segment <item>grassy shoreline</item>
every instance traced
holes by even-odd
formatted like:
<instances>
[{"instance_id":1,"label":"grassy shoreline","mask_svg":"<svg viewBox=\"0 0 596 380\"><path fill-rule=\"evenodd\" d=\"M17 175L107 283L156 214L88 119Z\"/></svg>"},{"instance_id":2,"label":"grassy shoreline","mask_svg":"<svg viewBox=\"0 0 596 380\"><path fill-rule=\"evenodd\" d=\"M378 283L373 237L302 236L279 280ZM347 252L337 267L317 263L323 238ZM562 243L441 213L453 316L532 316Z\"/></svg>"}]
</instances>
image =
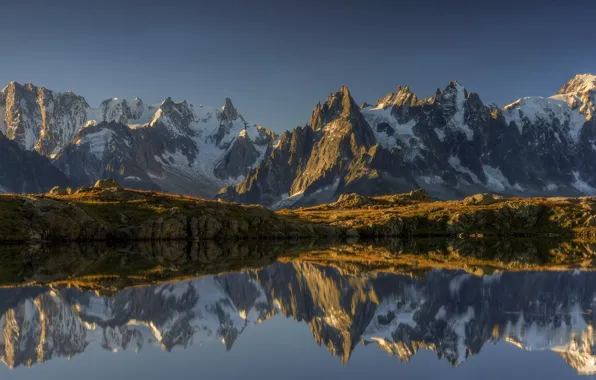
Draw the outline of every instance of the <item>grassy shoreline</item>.
<instances>
[{"instance_id":1,"label":"grassy shoreline","mask_svg":"<svg viewBox=\"0 0 596 380\"><path fill-rule=\"evenodd\" d=\"M124 241L193 240L269 240L356 237L366 238L375 237L507 237L511 236L542 237L596 237L596 198L503 198L485 195L477 199L458 201L430 201L421 191L382 197L366 197L350 194L331 204L293 210L272 211L258 205L247 205L152 192L114 188L84 188L70 195L43 194L33 195L0 195L0 242Z\"/></svg>"}]
</instances>

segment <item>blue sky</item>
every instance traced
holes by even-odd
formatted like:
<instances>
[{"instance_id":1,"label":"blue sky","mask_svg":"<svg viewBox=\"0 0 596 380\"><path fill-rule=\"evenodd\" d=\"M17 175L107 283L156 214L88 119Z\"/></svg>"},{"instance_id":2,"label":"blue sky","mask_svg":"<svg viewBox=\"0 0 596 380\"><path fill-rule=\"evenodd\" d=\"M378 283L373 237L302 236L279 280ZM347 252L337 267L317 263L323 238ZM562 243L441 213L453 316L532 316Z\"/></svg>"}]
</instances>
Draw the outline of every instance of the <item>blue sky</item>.
<instances>
[{"instance_id":1,"label":"blue sky","mask_svg":"<svg viewBox=\"0 0 596 380\"><path fill-rule=\"evenodd\" d=\"M552 94L576 73L596 72L596 0L558 1L463 1L365 1L337 0L267 1L263 0L165 1L80 1L0 0L0 84L29 81L59 91L71 90L85 97L92 106L106 98L139 96L147 102L159 102L167 97L219 107L228 96L247 119L278 131L305 124L315 104L343 84L347 85L358 102L373 102L401 84L407 84L421 97L429 96L455 78L486 101L504 105L522 96Z\"/></svg>"}]
</instances>

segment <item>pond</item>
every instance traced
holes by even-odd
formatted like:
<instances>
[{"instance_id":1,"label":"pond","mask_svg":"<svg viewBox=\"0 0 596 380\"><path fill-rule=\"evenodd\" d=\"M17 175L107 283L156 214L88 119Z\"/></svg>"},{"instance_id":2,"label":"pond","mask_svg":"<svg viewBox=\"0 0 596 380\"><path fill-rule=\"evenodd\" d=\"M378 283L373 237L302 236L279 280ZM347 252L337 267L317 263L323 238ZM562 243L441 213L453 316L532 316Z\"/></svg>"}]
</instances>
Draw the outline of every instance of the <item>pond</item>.
<instances>
[{"instance_id":1,"label":"pond","mask_svg":"<svg viewBox=\"0 0 596 380\"><path fill-rule=\"evenodd\" d=\"M531 377L568 378L596 374L596 353L593 310L596 299L596 273L581 269L500 271L427 268L418 272L385 265L381 268L314 259L312 253L305 257L299 254L275 258L265 264L253 261L243 269L229 269L217 274L188 274L147 280L138 274L124 281L121 268L119 274L90 274L102 255L92 251L84 266L76 256L58 269L50 267L51 257L30 259L21 274L60 272L65 278L8 284L0 289L0 355L0 377L4 379L58 379L75 378L96 379L152 379L323 378L360 379L364 377L472 379L525 379ZM72 248L54 248L46 252L64 251L72 255ZM12 248L11 254L24 248ZM73 275L82 271L86 276Z\"/></svg>"}]
</instances>

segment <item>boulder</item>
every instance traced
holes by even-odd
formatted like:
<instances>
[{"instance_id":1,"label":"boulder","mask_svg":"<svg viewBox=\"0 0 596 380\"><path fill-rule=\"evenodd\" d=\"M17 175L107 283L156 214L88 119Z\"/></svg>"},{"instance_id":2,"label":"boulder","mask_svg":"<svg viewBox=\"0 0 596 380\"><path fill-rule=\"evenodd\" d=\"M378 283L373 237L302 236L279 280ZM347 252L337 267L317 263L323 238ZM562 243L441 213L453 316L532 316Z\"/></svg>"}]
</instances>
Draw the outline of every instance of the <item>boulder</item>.
<instances>
[{"instance_id":1,"label":"boulder","mask_svg":"<svg viewBox=\"0 0 596 380\"><path fill-rule=\"evenodd\" d=\"M72 194L72 190L71 188L67 188L60 186L54 186L49 192L48 194L51 195L59 196L63 196Z\"/></svg>"},{"instance_id":2,"label":"boulder","mask_svg":"<svg viewBox=\"0 0 596 380\"><path fill-rule=\"evenodd\" d=\"M94 188L105 189L114 189L112 188L120 189L121 187L116 181L110 178L106 178L108 179L101 179L96 182L94 186Z\"/></svg>"},{"instance_id":3,"label":"boulder","mask_svg":"<svg viewBox=\"0 0 596 380\"><path fill-rule=\"evenodd\" d=\"M501 196L497 195L488 193L481 193L466 197L463 201L464 204L469 205L488 205L501 202L505 199Z\"/></svg>"},{"instance_id":4,"label":"boulder","mask_svg":"<svg viewBox=\"0 0 596 380\"><path fill-rule=\"evenodd\" d=\"M350 193L348 194L341 194L337 201L333 205L338 207L345 208L355 208L363 206L369 202L368 198L355 193Z\"/></svg>"},{"instance_id":5,"label":"boulder","mask_svg":"<svg viewBox=\"0 0 596 380\"><path fill-rule=\"evenodd\" d=\"M413 201L428 202L431 200L429 196L423 188L422 188L415 190L411 191L408 193L404 194L404 198L408 198L412 200Z\"/></svg>"},{"instance_id":6,"label":"boulder","mask_svg":"<svg viewBox=\"0 0 596 380\"><path fill-rule=\"evenodd\" d=\"M583 200L581 204L582 208L588 211L595 212L596 212L596 201L587 200Z\"/></svg>"}]
</instances>

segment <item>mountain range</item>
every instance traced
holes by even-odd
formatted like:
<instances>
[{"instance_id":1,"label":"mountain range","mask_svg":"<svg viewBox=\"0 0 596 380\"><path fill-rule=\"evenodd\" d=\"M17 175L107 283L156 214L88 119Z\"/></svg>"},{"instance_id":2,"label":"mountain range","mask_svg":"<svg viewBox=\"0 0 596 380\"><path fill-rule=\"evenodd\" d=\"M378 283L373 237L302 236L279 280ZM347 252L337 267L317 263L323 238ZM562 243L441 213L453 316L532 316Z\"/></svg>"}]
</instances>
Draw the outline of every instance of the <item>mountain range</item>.
<instances>
[{"instance_id":1,"label":"mountain range","mask_svg":"<svg viewBox=\"0 0 596 380\"><path fill-rule=\"evenodd\" d=\"M480 352L486 345L504 341L526 350L555 352L581 374L596 374L596 355L594 351L593 308L596 276L592 273L576 272L508 272L477 277L462 271L434 270L418 277L384 272L355 273L334 267L306 262L275 262L263 268L148 286L138 286L104 294L75 287L26 286L0 289L0 359L9 367L28 366L57 358L84 354L91 345L115 352L129 350L141 353L153 344L171 355L172 350L210 342L222 342L229 351L239 339L255 339L257 330L245 338L242 333L279 315L307 325L317 343L345 363L359 344L374 345L403 361L408 361L420 350L432 350L440 358L456 366Z\"/></svg>"},{"instance_id":2,"label":"mountain range","mask_svg":"<svg viewBox=\"0 0 596 380\"><path fill-rule=\"evenodd\" d=\"M28 83L24 85L12 82L0 92L0 131L24 150L37 153L66 175L73 185L91 185L98 179L110 177L129 188L164 190L170 192L213 197L221 187L241 180L248 170L264 157L277 135L259 125L248 123L235 108L230 99L219 109L190 104L186 101L176 102L169 98L156 105L147 105L139 98L131 100L114 98L103 101L98 108L91 108L84 98L70 92L58 93ZM43 191L57 185L58 180L39 183L38 191ZM20 192L20 188L2 184L7 191Z\"/></svg>"},{"instance_id":3,"label":"mountain range","mask_svg":"<svg viewBox=\"0 0 596 380\"><path fill-rule=\"evenodd\" d=\"M107 99L94 109L84 98L71 92L59 93L29 84L9 83L0 94L0 131L5 137L0 144L17 143L6 155L13 164L0 166L0 188L7 192L43 191L66 181L73 186L88 185L101 178L110 177L127 187L196 195L248 203L259 203L273 208L290 207L333 201L342 194L355 192L365 195L377 195L409 191L421 187L436 198L459 198L473 193L490 192L521 196L564 195L562 196L596 195L596 75L582 74L574 77L550 98L532 97L522 98L503 108L483 103L479 95L454 82L427 98L420 98L406 85L371 104L357 105L347 87L342 87L316 106L307 124L279 135L259 125L247 122L227 98L222 108L213 108L165 99L161 104L148 105L139 99ZM17 180L10 171L23 164L22 179ZM33 182L29 173L45 173Z\"/></svg>"}]
</instances>

